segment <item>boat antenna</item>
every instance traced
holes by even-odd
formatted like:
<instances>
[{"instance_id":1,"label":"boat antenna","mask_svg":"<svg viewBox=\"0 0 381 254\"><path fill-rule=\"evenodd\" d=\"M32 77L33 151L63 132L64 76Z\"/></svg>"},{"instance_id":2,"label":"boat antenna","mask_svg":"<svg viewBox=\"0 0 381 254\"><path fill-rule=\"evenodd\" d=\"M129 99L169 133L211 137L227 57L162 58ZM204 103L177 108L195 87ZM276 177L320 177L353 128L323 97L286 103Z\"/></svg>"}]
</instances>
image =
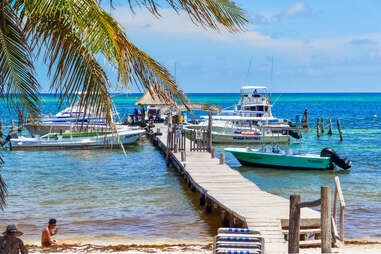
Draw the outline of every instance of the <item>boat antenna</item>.
<instances>
[{"instance_id":1,"label":"boat antenna","mask_svg":"<svg viewBox=\"0 0 381 254\"><path fill-rule=\"evenodd\" d=\"M174 74L175 82L177 85L177 65L175 60L174 65Z\"/></svg>"},{"instance_id":2,"label":"boat antenna","mask_svg":"<svg viewBox=\"0 0 381 254\"><path fill-rule=\"evenodd\" d=\"M251 55L250 59L247 72L245 77L245 81L243 82L247 83L248 82L248 78L250 71L253 58Z\"/></svg>"},{"instance_id":3,"label":"boat antenna","mask_svg":"<svg viewBox=\"0 0 381 254\"><path fill-rule=\"evenodd\" d=\"M271 65L270 80L270 93L269 91L270 102L271 104L271 93L273 86L273 74L274 66L273 68L274 62L274 58L272 55L271 60Z\"/></svg>"}]
</instances>

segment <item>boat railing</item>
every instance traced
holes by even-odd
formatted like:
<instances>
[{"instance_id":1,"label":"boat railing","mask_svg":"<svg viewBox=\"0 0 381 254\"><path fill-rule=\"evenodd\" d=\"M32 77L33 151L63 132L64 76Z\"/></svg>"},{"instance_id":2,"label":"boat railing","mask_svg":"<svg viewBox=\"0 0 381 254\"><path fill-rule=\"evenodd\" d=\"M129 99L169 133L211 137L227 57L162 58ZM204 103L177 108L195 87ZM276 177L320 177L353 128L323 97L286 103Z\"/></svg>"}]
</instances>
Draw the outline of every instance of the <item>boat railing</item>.
<instances>
[{"instance_id":1,"label":"boat railing","mask_svg":"<svg viewBox=\"0 0 381 254\"><path fill-rule=\"evenodd\" d=\"M340 232L339 239L344 245L344 211L346 206L345 202L340 183L339 177L335 175L335 183L334 202L333 212L334 228L334 234L337 239L337 230L335 226L337 225L337 205L339 199L340 209Z\"/></svg>"}]
</instances>

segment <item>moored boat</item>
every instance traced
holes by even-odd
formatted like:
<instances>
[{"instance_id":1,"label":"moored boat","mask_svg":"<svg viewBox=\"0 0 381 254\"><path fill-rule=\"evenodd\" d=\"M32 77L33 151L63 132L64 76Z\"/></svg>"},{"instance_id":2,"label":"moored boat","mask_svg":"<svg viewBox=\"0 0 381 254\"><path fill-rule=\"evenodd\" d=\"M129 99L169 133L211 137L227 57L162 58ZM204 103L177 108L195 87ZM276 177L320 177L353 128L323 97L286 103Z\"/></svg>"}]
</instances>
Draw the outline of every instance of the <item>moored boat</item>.
<instances>
[{"instance_id":1,"label":"moored boat","mask_svg":"<svg viewBox=\"0 0 381 254\"><path fill-rule=\"evenodd\" d=\"M109 147L119 147L121 144L126 145L136 142L146 131L138 128L133 128L125 126L119 126L117 129L117 134L111 131L99 132L87 132L65 133L51 133L38 137L26 137L10 138L10 148L13 150L45 150L68 149L91 149Z\"/></svg>"},{"instance_id":2,"label":"moored boat","mask_svg":"<svg viewBox=\"0 0 381 254\"><path fill-rule=\"evenodd\" d=\"M322 150L320 155L316 154L309 154L293 153L291 149L284 150L278 145L274 146L263 146L259 149L247 148L225 148L224 150L233 154L237 160L239 160L241 164L246 165L264 167L292 169L312 169L327 170L332 169L338 166L344 169L347 169L351 167L351 162L348 160L340 158L334 150L329 148L325 148Z\"/></svg>"}]
</instances>

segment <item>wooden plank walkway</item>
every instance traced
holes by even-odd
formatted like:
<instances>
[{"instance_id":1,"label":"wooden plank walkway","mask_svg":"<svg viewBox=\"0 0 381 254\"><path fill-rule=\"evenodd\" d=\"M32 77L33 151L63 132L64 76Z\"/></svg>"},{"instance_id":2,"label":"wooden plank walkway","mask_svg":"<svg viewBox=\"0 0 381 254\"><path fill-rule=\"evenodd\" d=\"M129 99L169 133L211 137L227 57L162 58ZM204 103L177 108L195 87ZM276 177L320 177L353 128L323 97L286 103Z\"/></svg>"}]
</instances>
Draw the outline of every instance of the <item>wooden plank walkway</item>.
<instances>
[{"instance_id":1,"label":"wooden plank walkway","mask_svg":"<svg viewBox=\"0 0 381 254\"><path fill-rule=\"evenodd\" d=\"M265 240L265 253L287 253L287 244L282 233L282 226L288 226L289 210L289 200L261 190L257 185L241 175L238 171L234 170L225 164L219 164L219 159L216 158L212 159L210 153L204 152L190 152L189 143L187 139L186 146L186 161L181 163L181 153L170 153L170 160L190 184L196 190L205 198L207 203L212 203L212 209L219 209L224 214L229 214L230 226L236 226L238 225L260 231ZM320 226L320 213L308 208L303 208L301 212L301 226ZM153 137L155 143L166 154L167 134L168 127L162 124L156 124L155 131L158 126L163 134L161 136Z\"/></svg>"}]
</instances>

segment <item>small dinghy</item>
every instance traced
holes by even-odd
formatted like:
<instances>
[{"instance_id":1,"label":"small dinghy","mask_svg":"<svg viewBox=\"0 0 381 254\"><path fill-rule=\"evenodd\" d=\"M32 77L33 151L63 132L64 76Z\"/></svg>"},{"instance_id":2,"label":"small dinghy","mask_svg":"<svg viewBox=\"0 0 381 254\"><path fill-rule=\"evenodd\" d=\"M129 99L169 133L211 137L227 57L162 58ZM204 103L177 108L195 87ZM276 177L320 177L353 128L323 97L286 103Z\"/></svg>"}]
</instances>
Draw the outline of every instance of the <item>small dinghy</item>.
<instances>
[{"instance_id":1,"label":"small dinghy","mask_svg":"<svg viewBox=\"0 0 381 254\"><path fill-rule=\"evenodd\" d=\"M316 154L294 154L291 149L284 149L278 145L273 146L263 146L259 149L247 148L225 148L224 150L233 154L240 163L244 165L278 168L293 169L310 169L327 170L332 169L336 166L346 169L351 168L351 161L340 157L332 148L325 148L321 151L320 155Z\"/></svg>"}]
</instances>

